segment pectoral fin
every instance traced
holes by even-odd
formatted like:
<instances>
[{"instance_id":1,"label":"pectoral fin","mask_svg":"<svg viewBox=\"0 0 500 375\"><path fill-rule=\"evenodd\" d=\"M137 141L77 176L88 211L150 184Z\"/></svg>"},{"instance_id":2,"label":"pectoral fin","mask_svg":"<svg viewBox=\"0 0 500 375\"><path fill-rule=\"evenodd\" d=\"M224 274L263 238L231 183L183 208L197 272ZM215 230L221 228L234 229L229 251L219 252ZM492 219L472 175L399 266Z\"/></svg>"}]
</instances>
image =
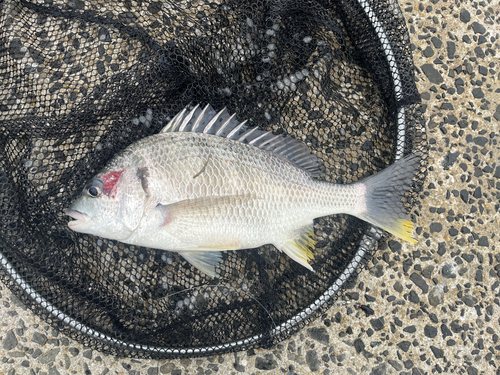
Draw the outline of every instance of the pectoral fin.
<instances>
[{"instance_id":1,"label":"pectoral fin","mask_svg":"<svg viewBox=\"0 0 500 375\"><path fill-rule=\"evenodd\" d=\"M216 268L222 260L222 256L221 252L217 251L177 251L181 256L192 265L199 270L209 276L215 278L217 277Z\"/></svg>"},{"instance_id":2,"label":"pectoral fin","mask_svg":"<svg viewBox=\"0 0 500 375\"><path fill-rule=\"evenodd\" d=\"M310 224L301 228L292 233L291 238L275 246L287 254L291 258L308 269L314 272L313 268L309 265L309 260L312 260L314 256L310 248L314 246L316 242L313 237L314 235L313 223Z\"/></svg>"},{"instance_id":3,"label":"pectoral fin","mask_svg":"<svg viewBox=\"0 0 500 375\"><path fill-rule=\"evenodd\" d=\"M170 224L173 220L181 218L184 219L190 219L202 216L208 218L223 214L228 207L234 206L240 206L249 200L256 199L256 197L250 194L244 194L242 195L212 196L184 200L174 203L166 205L159 204L155 207L162 213L163 219L162 227Z\"/></svg>"}]
</instances>

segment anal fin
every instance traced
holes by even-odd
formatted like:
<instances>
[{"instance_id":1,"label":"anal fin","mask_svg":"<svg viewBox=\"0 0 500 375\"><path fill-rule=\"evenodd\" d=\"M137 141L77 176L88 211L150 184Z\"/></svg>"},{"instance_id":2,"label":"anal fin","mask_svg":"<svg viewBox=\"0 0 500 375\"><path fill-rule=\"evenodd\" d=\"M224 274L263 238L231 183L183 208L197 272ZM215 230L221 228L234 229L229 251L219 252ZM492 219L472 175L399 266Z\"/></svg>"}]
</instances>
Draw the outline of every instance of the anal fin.
<instances>
[{"instance_id":1,"label":"anal fin","mask_svg":"<svg viewBox=\"0 0 500 375\"><path fill-rule=\"evenodd\" d=\"M218 277L216 272L216 268L222 260L222 255L220 251L191 251L178 251L179 255L180 255L187 261L196 268L207 275L214 278Z\"/></svg>"},{"instance_id":2,"label":"anal fin","mask_svg":"<svg viewBox=\"0 0 500 375\"><path fill-rule=\"evenodd\" d=\"M294 231L290 239L286 240L275 246L284 252L295 261L308 269L315 272L309 263L314 257L313 253L311 250L315 244L313 223L300 228L298 230Z\"/></svg>"}]
</instances>

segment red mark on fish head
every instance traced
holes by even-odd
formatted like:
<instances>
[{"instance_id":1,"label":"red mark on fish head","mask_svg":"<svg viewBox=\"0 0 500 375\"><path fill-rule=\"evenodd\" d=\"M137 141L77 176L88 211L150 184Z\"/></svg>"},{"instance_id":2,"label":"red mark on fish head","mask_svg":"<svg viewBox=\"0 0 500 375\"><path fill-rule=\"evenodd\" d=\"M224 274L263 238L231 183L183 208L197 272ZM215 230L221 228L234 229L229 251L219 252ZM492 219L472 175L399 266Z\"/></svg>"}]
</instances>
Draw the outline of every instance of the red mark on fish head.
<instances>
[{"instance_id":1,"label":"red mark on fish head","mask_svg":"<svg viewBox=\"0 0 500 375\"><path fill-rule=\"evenodd\" d=\"M116 195L117 189L117 183L120 179L121 176L124 171L125 170L120 170L122 171L114 171L97 177L102 180L104 184L103 189L103 193L113 199Z\"/></svg>"}]
</instances>

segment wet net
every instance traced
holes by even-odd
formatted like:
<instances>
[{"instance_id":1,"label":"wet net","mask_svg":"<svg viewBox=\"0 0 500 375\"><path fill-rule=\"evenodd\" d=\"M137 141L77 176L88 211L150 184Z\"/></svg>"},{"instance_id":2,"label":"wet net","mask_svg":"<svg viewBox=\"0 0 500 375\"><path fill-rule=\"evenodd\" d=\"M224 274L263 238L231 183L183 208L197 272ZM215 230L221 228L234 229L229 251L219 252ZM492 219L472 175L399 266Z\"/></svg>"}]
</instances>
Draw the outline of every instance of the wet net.
<instances>
[{"instance_id":1,"label":"wet net","mask_svg":"<svg viewBox=\"0 0 500 375\"><path fill-rule=\"evenodd\" d=\"M158 358L213 354L256 346L269 347L295 332L330 307L382 235L381 231L345 214L315 220L316 244L313 274L270 245L257 249L224 252L218 279L205 276L175 253L133 246L70 231L64 211L80 193L87 180L96 174L115 153L143 137L157 133L173 115L189 104L211 105L217 110L224 107L251 125L298 138L323 160L325 181L351 183L378 171L404 155L426 149L408 37L403 17L395 0L281 1L135 1L67 0L5 1L0 2L0 276L12 291L37 314L68 335L93 348L117 355ZM406 204L413 205L424 176L418 172Z\"/></svg>"}]
</instances>

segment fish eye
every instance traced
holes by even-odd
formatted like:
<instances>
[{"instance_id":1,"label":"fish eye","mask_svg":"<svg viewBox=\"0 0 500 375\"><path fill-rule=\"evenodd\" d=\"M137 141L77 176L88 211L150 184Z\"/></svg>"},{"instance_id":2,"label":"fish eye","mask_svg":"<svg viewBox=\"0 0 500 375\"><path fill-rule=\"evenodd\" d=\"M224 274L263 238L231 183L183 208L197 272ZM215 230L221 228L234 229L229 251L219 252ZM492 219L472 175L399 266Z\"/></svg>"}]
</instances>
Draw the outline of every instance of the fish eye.
<instances>
[{"instance_id":1,"label":"fish eye","mask_svg":"<svg viewBox=\"0 0 500 375\"><path fill-rule=\"evenodd\" d=\"M98 178L94 178L89 181L85 187L85 190L87 194L91 197L97 197L101 195L104 185L103 181Z\"/></svg>"},{"instance_id":2,"label":"fish eye","mask_svg":"<svg viewBox=\"0 0 500 375\"><path fill-rule=\"evenodd\" d=\"M98 197L100 194L100 189L99 189L95 186L91 186L88 190L89 195L92 197Z\"/></svg>"}]
</instances>

